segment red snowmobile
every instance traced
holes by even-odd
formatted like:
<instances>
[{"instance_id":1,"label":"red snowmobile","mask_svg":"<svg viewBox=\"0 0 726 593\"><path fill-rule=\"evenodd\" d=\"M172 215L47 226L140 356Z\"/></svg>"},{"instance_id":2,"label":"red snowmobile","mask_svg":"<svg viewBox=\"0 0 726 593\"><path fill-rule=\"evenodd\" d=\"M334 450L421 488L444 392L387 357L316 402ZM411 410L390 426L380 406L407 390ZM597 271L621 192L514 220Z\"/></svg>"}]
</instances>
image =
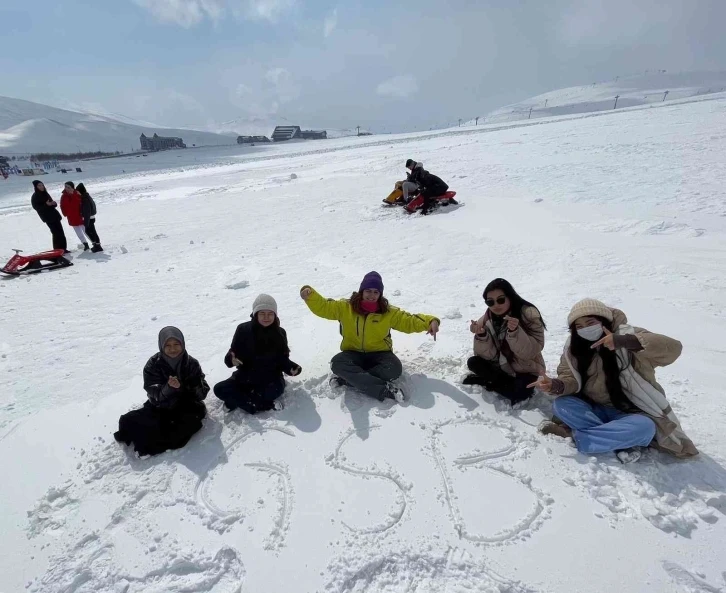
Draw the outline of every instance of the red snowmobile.
<instances>
[{"instance_id":1,"label":"red snowmobile","mask_svg":"<svg viewBox=\"0 0 726 593\"><path fill-rule=\"evenodd\" d=\"M455 205L459 203L454 197L457 192L449 190L442 195L432 198L432 207L437 208L441 206ZM403 207L409 213L413 213L423 208L424 198L420 194Z\"/></svg>"},{"instance_id":2,"label":"red snowmobile","mask_svg":"<svg viewBox=\"0 0 726 593\"><path fill-rule=\"evenodd\" d=\"M14 276L37 273L49 270L71 266L74 264L64 257L64 249L57 249L36 254L25 256L19 255L23 251L18 249L13 249L15 254L0 271L2 273Z\"/></svg>"},{"instance_id":3,"label":"red snowmobile","mask_svg":"<svg viewBox=\"0 0 726 593\"><path fill-rule=\"evenodd\" d=\"M403 200L402 182L400 181L395 183L395 188L388 197L382 200L385 206L404 206L407 213L413 213L423 207L423 198L420 194L416 195L407 203ZM433 198L433 207L436 208L440 206L456 205L459 202L454 198L457 192L449 190L443 194Z\"/></svg>"}]
</instances>

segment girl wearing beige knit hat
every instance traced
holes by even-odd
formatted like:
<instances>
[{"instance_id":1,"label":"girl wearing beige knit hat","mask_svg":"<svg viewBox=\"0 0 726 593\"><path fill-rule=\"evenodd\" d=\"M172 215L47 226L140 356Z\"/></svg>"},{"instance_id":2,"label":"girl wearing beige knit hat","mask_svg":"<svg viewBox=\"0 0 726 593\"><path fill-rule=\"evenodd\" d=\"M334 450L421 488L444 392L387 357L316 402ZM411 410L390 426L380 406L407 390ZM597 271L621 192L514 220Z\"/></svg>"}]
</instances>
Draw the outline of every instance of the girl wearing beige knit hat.
<instances>
[{"instance_id":1,"label":"girl wearing beige knit hat","mask_svg":"<svg viewBox=\"0 0 726 593\"><path fill-rule=\"evenodd\" d=\"M694 456L699 452L683 431L655 376L655 368L673 363L681 354L682 344L675 339L630 326L624 313L597 300L588 298L576 303L568 316L570 335L564 349L555 379L543 375L530 385L556 397L553 406L554 413L566 426L547 421L540 426L542 433L573 437L579 451L588 454L614 451L622 463L635 461L641 457L640 447L652 445L680 457Z\"/></svg>"}]
</instances>

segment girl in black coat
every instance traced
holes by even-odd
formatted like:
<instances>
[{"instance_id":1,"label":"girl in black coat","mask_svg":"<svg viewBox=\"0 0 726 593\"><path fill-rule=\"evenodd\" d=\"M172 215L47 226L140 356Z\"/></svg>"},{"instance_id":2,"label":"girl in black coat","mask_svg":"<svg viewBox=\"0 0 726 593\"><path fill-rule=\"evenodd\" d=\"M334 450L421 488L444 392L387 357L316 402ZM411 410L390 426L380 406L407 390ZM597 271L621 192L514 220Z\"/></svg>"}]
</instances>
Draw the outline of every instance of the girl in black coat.
<instances>
[{"instance_id":1,"label":"girl in black coat","mask_svg":"<svg viewBox=\"0 0 726 593\"><path fill-rule=\"evenodd\" d=\"M119 420L119 429L114 435L115 439L128 445L132 444L139 455L152 455L183 447L202 426L202 420L206 415L206 408L203 402L210 389L198 361L186 353L184 337L179 329L170 326L161 329L158 340L159 351L148 360L143 370L144 386L148 399L141 408L122 415Z\"/></svg>"},{"instance_id":2,"label":"girl in black coat","mask_svg":"<svg viewBox=\"0 0 726 593\"><path fill-rule=\"evenodd\" d=\"M47 224L52 234L53 249L63 249L65 253L68 253L67 246L67 242L61 222L62 218L57 209L57 203L52 199L44 185L40 180L33 180L34 191L31 200L32 206L42 221Z\"/></svg>"},{"instance_id":3,"label":"girl in black coat","mask_svg":"<svg viewBox=\"0 0 726 593\"><path fill-rule=\"evenodd\" d=\"M90 238L93 243L92 252L98 252L103 251L98 234L95 228L95 219L97 212L96 204L92 197L87 191L83 183L79 183L76 189L80 194L82 199L81 210L84 221L85 231L86 235Z\"/></svg>"},{"instance_id":4,"label":"girl in black coat","mask_svg":"<svg viewBox=\"0 0 726 593\"><path fill-rule=\"evenodd\" d=\"M270 295L261 294L255 300L253 306L252 321L240 324L237 328L229 351L225 357L225 365L237 369L230 378L214 385L214 394L224 402L227 409L232 410L240 408L251 414L280 408L276 405L276 400L283 394L285 386L284 373L294 377L301 372L301 368L288 357L290 353L285 330L280 327L275 300Z\"/></svg>"}]
</instances>

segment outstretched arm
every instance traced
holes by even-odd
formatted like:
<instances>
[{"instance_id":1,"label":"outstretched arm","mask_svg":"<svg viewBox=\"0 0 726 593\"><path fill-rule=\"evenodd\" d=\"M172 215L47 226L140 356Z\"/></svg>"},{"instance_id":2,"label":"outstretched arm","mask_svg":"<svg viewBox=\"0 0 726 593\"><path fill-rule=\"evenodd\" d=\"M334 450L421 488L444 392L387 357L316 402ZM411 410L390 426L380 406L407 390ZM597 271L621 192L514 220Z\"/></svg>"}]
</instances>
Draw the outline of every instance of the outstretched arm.
<instances>
[{"instance_id":1,"label":"outstretched arm","mask_svg":"<svg viewBox=\"0 0 726 593\"><path fill-rule=\"evenodd\" d=\"M396 330L405 333L410 333L429 332L434 334L438 331L438 327L440 323L439 319L433 316L424 314L411 314L401 309L392 307L393 312L391 320L391 327Z\"/></svg>"},{"instance_id":2,"label":"outstretched arm","mask_svg":"<svg viewBox=\"0 0 726 593\"><path fill-rule=\"evenodd\" d=\"M340 320L345 308L350 306L348 302L344 300L340 300L326 299L311 287L306 285L301 289L300 294L310 310L319 317L331 320Z\"/></svg>"}]
</instances>

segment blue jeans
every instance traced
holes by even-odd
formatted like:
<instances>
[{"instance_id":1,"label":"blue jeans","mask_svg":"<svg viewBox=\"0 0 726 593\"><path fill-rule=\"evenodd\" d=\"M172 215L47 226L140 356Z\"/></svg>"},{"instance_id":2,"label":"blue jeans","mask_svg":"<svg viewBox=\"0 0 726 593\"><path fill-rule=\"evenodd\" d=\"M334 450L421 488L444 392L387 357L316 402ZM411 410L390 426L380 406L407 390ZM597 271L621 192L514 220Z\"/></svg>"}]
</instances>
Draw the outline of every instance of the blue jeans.
<instances>
[{"instance_id":1,"label":"blue jeans","mask_svg":"<svg viewBox=\"0 0 726 593\"><path fill-rule=\"evenodd\" d=\"M637 446L648 446L654 437L656 429L654 421L643 414L627 414L614 408L590 403L574 396L565 396L554 399L553 406L554 414L573 430L573 436L578 450L583 453L604 453Z\"/></svg>"}]
</instances>

